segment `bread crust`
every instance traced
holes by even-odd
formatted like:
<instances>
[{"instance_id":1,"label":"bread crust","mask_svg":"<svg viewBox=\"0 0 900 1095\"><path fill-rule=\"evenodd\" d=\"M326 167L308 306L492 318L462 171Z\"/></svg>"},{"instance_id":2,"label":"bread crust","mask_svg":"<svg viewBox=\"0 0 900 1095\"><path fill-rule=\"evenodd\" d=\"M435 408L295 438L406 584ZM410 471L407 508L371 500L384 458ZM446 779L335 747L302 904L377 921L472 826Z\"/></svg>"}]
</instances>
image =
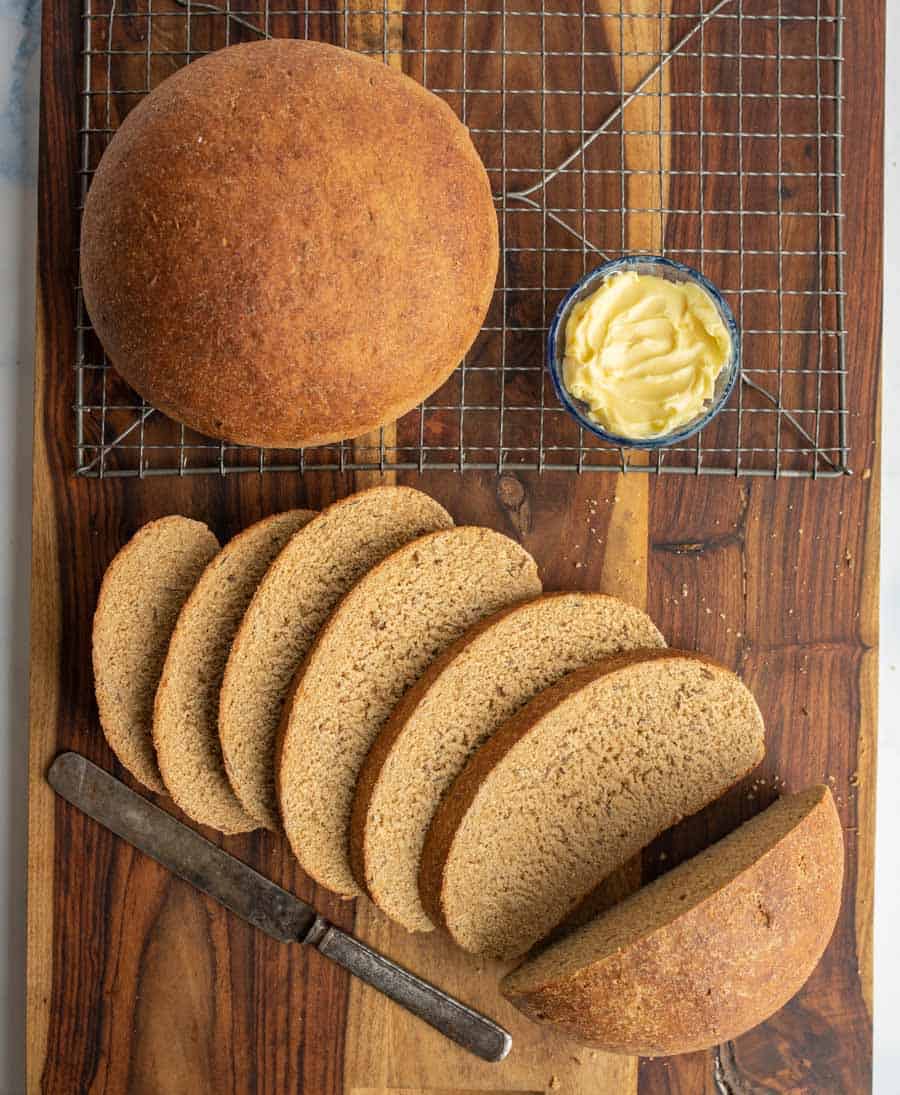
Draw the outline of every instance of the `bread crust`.
<instances>
[{"instance_id":1,"label":"bread crust","mask_svg":"<svg viewBox=\"0 0 900 1095\"><path fill-rule=\"evenodd\" d=\"M476 753L454 783L435 813L424 844L419 873L419 889L422 903L433 922L453 936L442 899L445 869L458 831L481 788L482 783L518 742L534 729L560 702L589 684L639 663L685 658L731 672L715 660L699 653L670 648L637 651L609 657L598 663L572 672L556 684L540 693L496 731ZM753 765L763 758L761 750Z\"/></svg>"},{"instance_id":2,"label":"bread crust","mask_svg":"<svg viewBox=\"0 0 900 1095\"><path fill-rule=\"evenodd\" d=\"M113 364L132 387L162 411L203 434L251 445L289 447L316 445L361 435L405 413L442 384L473 343L490 303L499 263L498 228L488 177L468 133L449 106L412 79L357 53L319 42L282 39L236 45L210 54L175 72L130 112L103 155L86 200L81 237L81 278L90 318Z\"/></svg>"},{"instance_id":3,"label":"bread crust","mask_svg":"<svg viewBox=\"0 0 900 1095\"><path fill-rule=\"evenodd\" d=\"M641 1055L669 1055L701 1050L737 1037L779 1010L805 983L829 943L840 909L844 851L841 825L830 790L823 785L819 802L803 820L747 869L703 901L615 953L526 992L510 991L505 979L501 992L532 1020L557 1027L576 1040L613 1052Z\"/></svg>"}]
</instances>

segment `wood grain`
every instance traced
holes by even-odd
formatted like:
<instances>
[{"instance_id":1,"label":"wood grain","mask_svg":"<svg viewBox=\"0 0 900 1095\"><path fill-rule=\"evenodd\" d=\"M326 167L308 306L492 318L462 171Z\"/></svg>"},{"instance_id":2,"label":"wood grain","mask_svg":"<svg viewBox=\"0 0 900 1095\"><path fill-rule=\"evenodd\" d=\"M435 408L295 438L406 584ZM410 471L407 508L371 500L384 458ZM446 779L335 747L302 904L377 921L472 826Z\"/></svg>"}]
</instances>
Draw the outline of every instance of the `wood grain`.
<instances>
[{"instance_id":1,"label":"wood grain","mask_svg":"<svg viewBox=\"0 0 900 1095\"><path fill-rule=\"evenodd\" d=\"M77 5L47 0L43 14L38 347L35 417L28 925L28 1091L53 1094L186 1093L344 1095L468 1095L484 1091L662 1095L736 1092L863 1092L869 1089L871 1060L871 935L877 638L878 454L875 448L879 350L883 5L847 0L846 228L853 478L827 482L595 476L472 473L397 477L434 494L459 520L491 525L519 539L538 559L547 588L610 589L646 605L672 643L711 651L740 671L758 696L769 727L768 754L760 776L655 843L642 857L643 878L651 878L762 808L780 789L825 779L834 787L847 834L848 865L843 912L835 938L808 986L770 1022L719 1050L676 1059L637 1062L577 1048L525 1024L497 996L494 971L450 953L443 938L402 936L364 905L343 904L305 880L280 841L268 833L216 840L316 905L322 913L510 1025L516 1045L508 1061L492 1068L471 1060L313 954L267 940L55 799L43 780L48 762L60 748L77 749L122 776L97 727L89 665L90 617L103 569L124 541L146 520L176 511L208 521L222 539L262 516L295 505L321 506L372 477L275 475L96 482L72 478L71 382L76 186L76 71L80 38ZM654 171L630 180L629 204L695 199L690 177L676 175L662 201ZM671 227L654 216L626 217L624 246L678 246ZM625 159L636 164L677 163L684 150L628 141ZM552 48L567 48L574 20L560 20ZM695 1L673 2L672 11L696 11ZM350 33L369 35L362 15ZM653 96L637 104L636 111L653 111Z\"/></svg>"}]
</instances>

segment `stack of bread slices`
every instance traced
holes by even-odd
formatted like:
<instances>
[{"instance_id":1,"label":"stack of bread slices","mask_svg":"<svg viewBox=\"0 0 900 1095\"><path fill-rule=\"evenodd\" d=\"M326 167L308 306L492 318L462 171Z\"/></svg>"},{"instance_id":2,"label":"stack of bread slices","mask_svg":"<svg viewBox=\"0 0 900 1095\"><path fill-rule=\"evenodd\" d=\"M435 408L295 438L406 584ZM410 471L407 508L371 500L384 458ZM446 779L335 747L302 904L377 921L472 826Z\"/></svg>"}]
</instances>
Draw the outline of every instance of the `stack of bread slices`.
<instances>
[{"instance_id":1,"label":"stack of bread slices","mask_svg":"<svg viewBox=\"0 0 900 1095\"><path fill-rule=\"evenodd\" d=\"M222 546L205 524L174 515L145 525L114 558L103 580L94 620L93 663L101 724L119 761L149 789L167 793L191 819L231 834L263 827L283 832L306 874L345 898L364 895L409 931L445 930L464 950L505 960L520 959L584 907L600 883L667 828L711 803L750 772L764 755L764 726L755 700L736 675L701 654L670 649L646 613L612 597L588 593L543 593L536 563L518 543L485 527L458 527L439 503L412 488L385 486L351 496L318 513L298 509L264 519ZM728 1039L769 1016L803 984L825 948L838 913L844 855L840 823L826 787L787 797L718 844L623 902L525 958L501 983L502 992L533 1019L559 1025L580 1040L624 1053L673 1053Z\"/></svg>"}]
</instances>

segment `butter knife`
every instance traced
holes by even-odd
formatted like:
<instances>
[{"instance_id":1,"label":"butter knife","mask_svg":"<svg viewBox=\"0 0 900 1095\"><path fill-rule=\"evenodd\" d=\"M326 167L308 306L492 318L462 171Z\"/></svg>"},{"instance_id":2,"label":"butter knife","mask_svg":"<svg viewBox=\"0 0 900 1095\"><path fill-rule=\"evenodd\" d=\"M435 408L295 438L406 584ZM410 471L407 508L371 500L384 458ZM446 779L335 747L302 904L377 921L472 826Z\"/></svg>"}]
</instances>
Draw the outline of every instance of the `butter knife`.
<instances>
[{"instance_id":1,"label":"butter knife","mask_svg":"<svg viewBox=\"0 0 900 1095\"><path fill-rule=\"evenodd\" d=\"M319 916L312 907L224 851L141 796L78 753L66 752L57 757L48 771L48 782L63 798L180 877L272 937L284 943L306 943L394 1001L473 1054L489 1062L500 1062L511 1049L511 1036L501 1026L398 965Z\"/></svg>"}]
</instances>

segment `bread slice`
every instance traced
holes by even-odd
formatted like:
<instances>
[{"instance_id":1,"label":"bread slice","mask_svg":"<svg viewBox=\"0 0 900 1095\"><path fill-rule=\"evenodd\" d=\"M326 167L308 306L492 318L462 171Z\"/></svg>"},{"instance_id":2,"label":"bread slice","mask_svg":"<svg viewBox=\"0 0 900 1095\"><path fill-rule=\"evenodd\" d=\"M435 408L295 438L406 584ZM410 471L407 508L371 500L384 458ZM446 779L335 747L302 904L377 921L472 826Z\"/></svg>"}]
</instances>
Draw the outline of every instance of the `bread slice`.
<instances>
[{"instance_id":1,"label":"bread slice","mask_svg":"<svg viewBox=\"0 0 900 1095\"><path fill-rule=\"evenodd\" d=\"M764 751L763 721L752 695L733 673L695 654L663 650L620 655L573 673L539 695L495 733L471 759L435 813L423 849L419 880L425 911L466 950L502 958L518 957L564 919L595 886L665 829L714 800L760 762Z\"/></svg>"},{"instance_id":2,"label":"bread slice","mask_svg":"<svg viewBox=\"0 0 900 1095\"><path fill-rule=\"evenodd\" d=\"M327 508L291 539L258 587L240 627L227 662L220 695L219 732L228 778L243 807L259 824L277 830L279 823L274 783L275 741L283 704L295 672L325 620L343 594L372 567L403 544L426 533L453 526L452 518L439 504L426 495L409 487L380 487L353 495Z\"/></svg>"},{"instance_id":3,"label":"bread slice","mask_svg":"<svg viewBox=\"0 0 900 1095\"><path fill-rule=\"evenodd\" d=\"M351 864L357 882L384 912L409 930L430 931L433 926L420 901L417 882L419 862L426 833L439 802L476 748L533 696L569 672L613 653L666 646L661 635L646 613L615 598L601 594L555 593L506 609L473 628L431 665L398 704L365 760L355 792L350 833Z\"/></svg>"},{"instance_id":4,"label":"bread slice","mask_svg":"<svg viewBox=\"0 0 900 1095\"><path fill-rule=\"evenodd\" d=\"M501 992L531 1019L556 1026L575 1039L614 1052L645 1055L669 1055L708 1048L734 1038L768 1018L802 987L823 953L835 925L840 905L843 868L843 839L840 821L829 788L821 786L783 798L720 842L643 889L506 976Z\"/></svg>"},{"instance_id":5,"label":"bread slice","mask_svg":"<svg viewBox=\"0 0 900 1095\"><path fill-rule=\"evenodd\" d=\"M348 832L353 791L365 755L400 696L440 653L474 623L503 606L536 596L542 590L535 562L525 550L509 538L486 528L462 527L425 536L394 553L355 586L329 620L297 678L292 701L285 707L278 778L280 802L286 835L304 870L322 885L346 897L360 893L349 867Z\"/></svg>"},{"instance_id":6,"label":"bread slice","mask_svg":"<svg viewBox=\"0 0 900 1095\"><path fill-rule=\"evenodd\" d=\"M220 548L217 538L205 524L179 516L169 516L144 525L112 560L103 579L93 620L92 653L95 688L101 725L108 742L122 765L145 786L160 793L165 792L151 737L154 698L172 632L182 606L207 564Z\"/></svg>"},{"instance_id":7,"label":"bread slice","mask_svg":"<svg viewBox=\"0 0 900 1095\"><path fill-rule=\"evenodd\" d=\"M177 805L194 820L227 833L247 832L257 827L257 822L244 811L229 784L224 766L218 732L218 706L222 678L231 645L250 600L268 568L290 537L317 515L312 511L299 509L277 514L260 521L233 538L209 563L180 612L169 646L154 705L153 738L163 782Z\"/></svg>"}]
</instances>

